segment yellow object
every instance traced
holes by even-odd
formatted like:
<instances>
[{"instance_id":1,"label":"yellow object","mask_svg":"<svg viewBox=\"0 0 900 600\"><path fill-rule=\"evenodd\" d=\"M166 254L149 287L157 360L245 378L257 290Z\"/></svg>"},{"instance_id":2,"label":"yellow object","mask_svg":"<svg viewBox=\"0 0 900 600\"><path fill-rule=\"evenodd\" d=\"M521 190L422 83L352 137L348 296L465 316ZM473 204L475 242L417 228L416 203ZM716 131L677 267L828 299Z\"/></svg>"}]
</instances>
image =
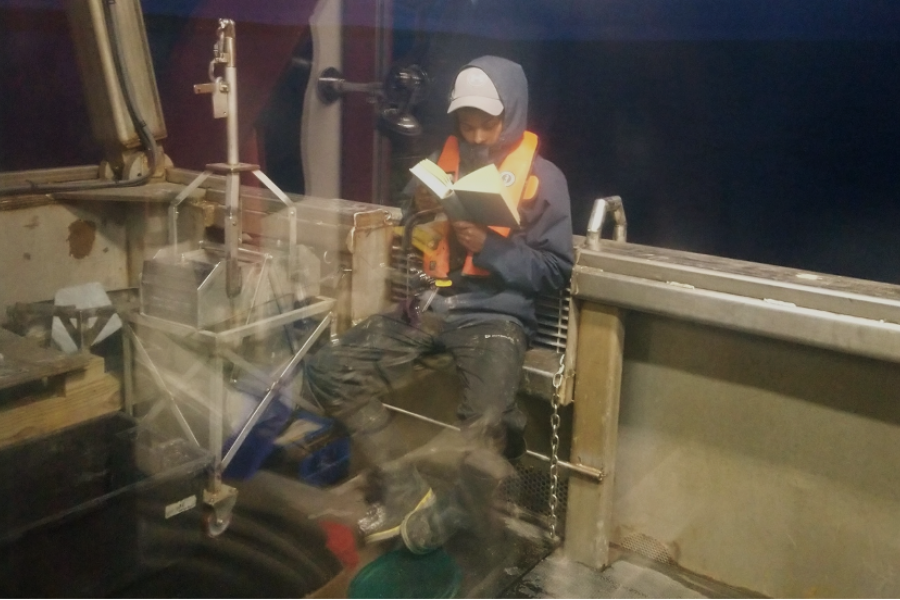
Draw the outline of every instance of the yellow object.
<instances>
[{"instance_id":1,"label":"yellow object","mask_svg":"<svg viewBox=\"0 0 900 600\"><path fill-rule=\"evenodd\" d=\"M436 287L451 287L452 285L452 281L448 279L436 279L434 283Z\"/></svg>"},{"instance_id":2,"label":"yellow object","mask_svg":"<svg viewBox=\"0 0 900 600\"><path fill-rule=\"evenodd\" d=\"M432 251L436 249L442 238L441 233L437 231L429 224L422 224L414 227L411 242L415 248L424 253ZM403 236L403 227L395 227L395 234L399 236Z\"/></svg>"}]
</instances>

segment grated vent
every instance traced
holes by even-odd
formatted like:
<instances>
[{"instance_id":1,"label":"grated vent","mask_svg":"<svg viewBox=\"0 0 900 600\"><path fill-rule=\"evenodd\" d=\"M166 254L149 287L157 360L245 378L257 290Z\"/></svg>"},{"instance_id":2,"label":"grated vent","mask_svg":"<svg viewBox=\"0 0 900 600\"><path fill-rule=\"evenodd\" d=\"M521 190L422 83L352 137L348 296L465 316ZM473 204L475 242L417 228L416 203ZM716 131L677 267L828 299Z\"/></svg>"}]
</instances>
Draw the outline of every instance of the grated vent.
<instances>
[{"instance_id":1,"label":"grated vent","mask_svg":"<svg viewBox=\"0 0 900 600\"><path fill-rule=\"evenodd\" d=\"M676 564L676 561L672 554L669 547L664 543L643 533L632 533L616 543L624 549L629 550L656 562L666 564Z\"/></svg>"},{"instance_id":2,"label":"grated vent","mask_svg":"<svg viewBox=\"0 0 900 600\"><path fill-rule=\"evenodd\" d=\"M536 465L525 465L521 463L516 466L516 475L504 482L501 492L505 502L514 505L517 513L528 520L549 529L550 525L550 510L549 505L550 483L549 465L544 463ZM568 478L560 471L558 491L557 521L557 531L561 536L565 528L568 488Z\"/></svg>"}]
</instances>

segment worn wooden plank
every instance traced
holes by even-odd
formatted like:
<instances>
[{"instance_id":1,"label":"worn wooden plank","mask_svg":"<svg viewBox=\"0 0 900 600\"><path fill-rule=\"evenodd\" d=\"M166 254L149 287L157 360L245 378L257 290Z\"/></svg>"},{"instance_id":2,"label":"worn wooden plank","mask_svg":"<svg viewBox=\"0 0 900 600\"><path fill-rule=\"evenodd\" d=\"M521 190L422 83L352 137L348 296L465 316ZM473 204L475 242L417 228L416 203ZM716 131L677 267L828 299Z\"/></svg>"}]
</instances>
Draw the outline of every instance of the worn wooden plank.
<instances>
[{"instance_id":1,"label":"worn wooden plank","mask_svg":"<svg viewBox=\"0 0 900 600\"><path fill-rule=\"evenodd\" d=\"M46 397L23 398L10 407L0 411L0 447L50 433L120 409L121 405L121 384L117 377L104 373L104 358L88 355L89 362L86 367L69 374L56 394Z\"/></svg>"},{"instance_id":2,"label":"worn wooden plank","mask_svg":"<svg viewBox=\"0 0 900 600\"><path fill-rule=\"evenodd\" d=\"M70 372L66 376L63 388L63 394L67 396L78 393L80 389L86 385L91 385L105 376L105 362L103 358L92 355L88 355L89 361L85 368Z\"/></svg>"},{"instance_id":3,"label":"worn wooden plank","mask_svg":"<svg viewBox=\"0 0 900 600\"><path fill-rule=\"evenodd\" d=\"M89 355L79 353L70 355L54 349L43 348L34 341L0 328L0 390L82 368L89 364Z\"/></svg>"},{"instance_id":4,"label":"worn wooden plank","mask_svg":"<svg viewBox=\"0 0 900 600\"><path fill-rule=\"evenodd\" d=\"M580 310L579 334L576 361L574 396L574 416L571 461L600 470L606 475L600 484L585 478L571 477L569 483L564 552L569 559L596 568L606 566L609 558L609 543L612 532L613 484L615 469L624 338L624 329L619 309L590 303L584 303Z\"/></svg>"}]
</instances>

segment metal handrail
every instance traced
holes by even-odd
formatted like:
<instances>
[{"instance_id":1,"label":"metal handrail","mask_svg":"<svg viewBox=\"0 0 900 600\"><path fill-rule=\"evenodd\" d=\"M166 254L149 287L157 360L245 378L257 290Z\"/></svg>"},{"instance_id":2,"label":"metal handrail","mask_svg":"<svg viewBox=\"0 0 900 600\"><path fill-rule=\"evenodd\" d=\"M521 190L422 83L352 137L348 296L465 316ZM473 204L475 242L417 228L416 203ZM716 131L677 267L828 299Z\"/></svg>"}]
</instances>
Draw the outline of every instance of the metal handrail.
<instances>
[{"instance_id":1,"label":"metal handrail","mask_svg":"<svg viewBox=\"0 0 900 600\"><path fill-rule=\"evenodd\" d=\"M614 223L613 240L619 242L625 242L627 235L627 222L621 197L617 196L596 199L588 223L586 241L586 245L589 249L598 250L603 227L607 214L612 215Z\"/></svg>"}]
</instances>

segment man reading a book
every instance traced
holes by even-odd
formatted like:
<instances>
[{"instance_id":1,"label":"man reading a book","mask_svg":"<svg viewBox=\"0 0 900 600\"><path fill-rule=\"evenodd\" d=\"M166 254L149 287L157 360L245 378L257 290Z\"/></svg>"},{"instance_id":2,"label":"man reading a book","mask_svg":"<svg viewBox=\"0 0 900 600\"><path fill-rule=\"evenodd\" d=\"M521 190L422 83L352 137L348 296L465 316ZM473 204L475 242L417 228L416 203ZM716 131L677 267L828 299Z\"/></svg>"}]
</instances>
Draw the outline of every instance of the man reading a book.
<instances>
[{"instance_id":1,"label":"man reading a book","mask_svg":"<svg viewBox=\"0 0 900 600\"><path fill-rule=\"evenodd\" d=\"M403 310L372 316L349 330L338 342L322 349L306 363L306 384L323 407L348 428L360 449L378 468L372 470L371 512L360 522L360 533L368 543L400 535L411 550L422 554L438 547L459 528L477 528L477 508L488 504L502 466L524 454L525 417L515 401L525 351L537 328L535 300L539 294L554 293L566 285L574 262L569 193L562 171L538 154L538 137L526 129L528 94L525 72L518 64L496 56L483 56L462 67L456 78L448 110L457 130L447 140L434 162L455 181L487 165L495 165L517 212L517 227L500 227L463 220L449 220L438 253L425 261L440 286L424 292L415 315ZM478 441L480 448L492 448L496 461L483 451L472 452L461 461L459 483L453 492L436 497L414 466L397 459L407 451L380 398L426 354L450 353L455 361L462 391L457 413L463 438ZM424 186L412 184L404 217L439 206L436 196Z\"/></svg>"}]
</instances>

